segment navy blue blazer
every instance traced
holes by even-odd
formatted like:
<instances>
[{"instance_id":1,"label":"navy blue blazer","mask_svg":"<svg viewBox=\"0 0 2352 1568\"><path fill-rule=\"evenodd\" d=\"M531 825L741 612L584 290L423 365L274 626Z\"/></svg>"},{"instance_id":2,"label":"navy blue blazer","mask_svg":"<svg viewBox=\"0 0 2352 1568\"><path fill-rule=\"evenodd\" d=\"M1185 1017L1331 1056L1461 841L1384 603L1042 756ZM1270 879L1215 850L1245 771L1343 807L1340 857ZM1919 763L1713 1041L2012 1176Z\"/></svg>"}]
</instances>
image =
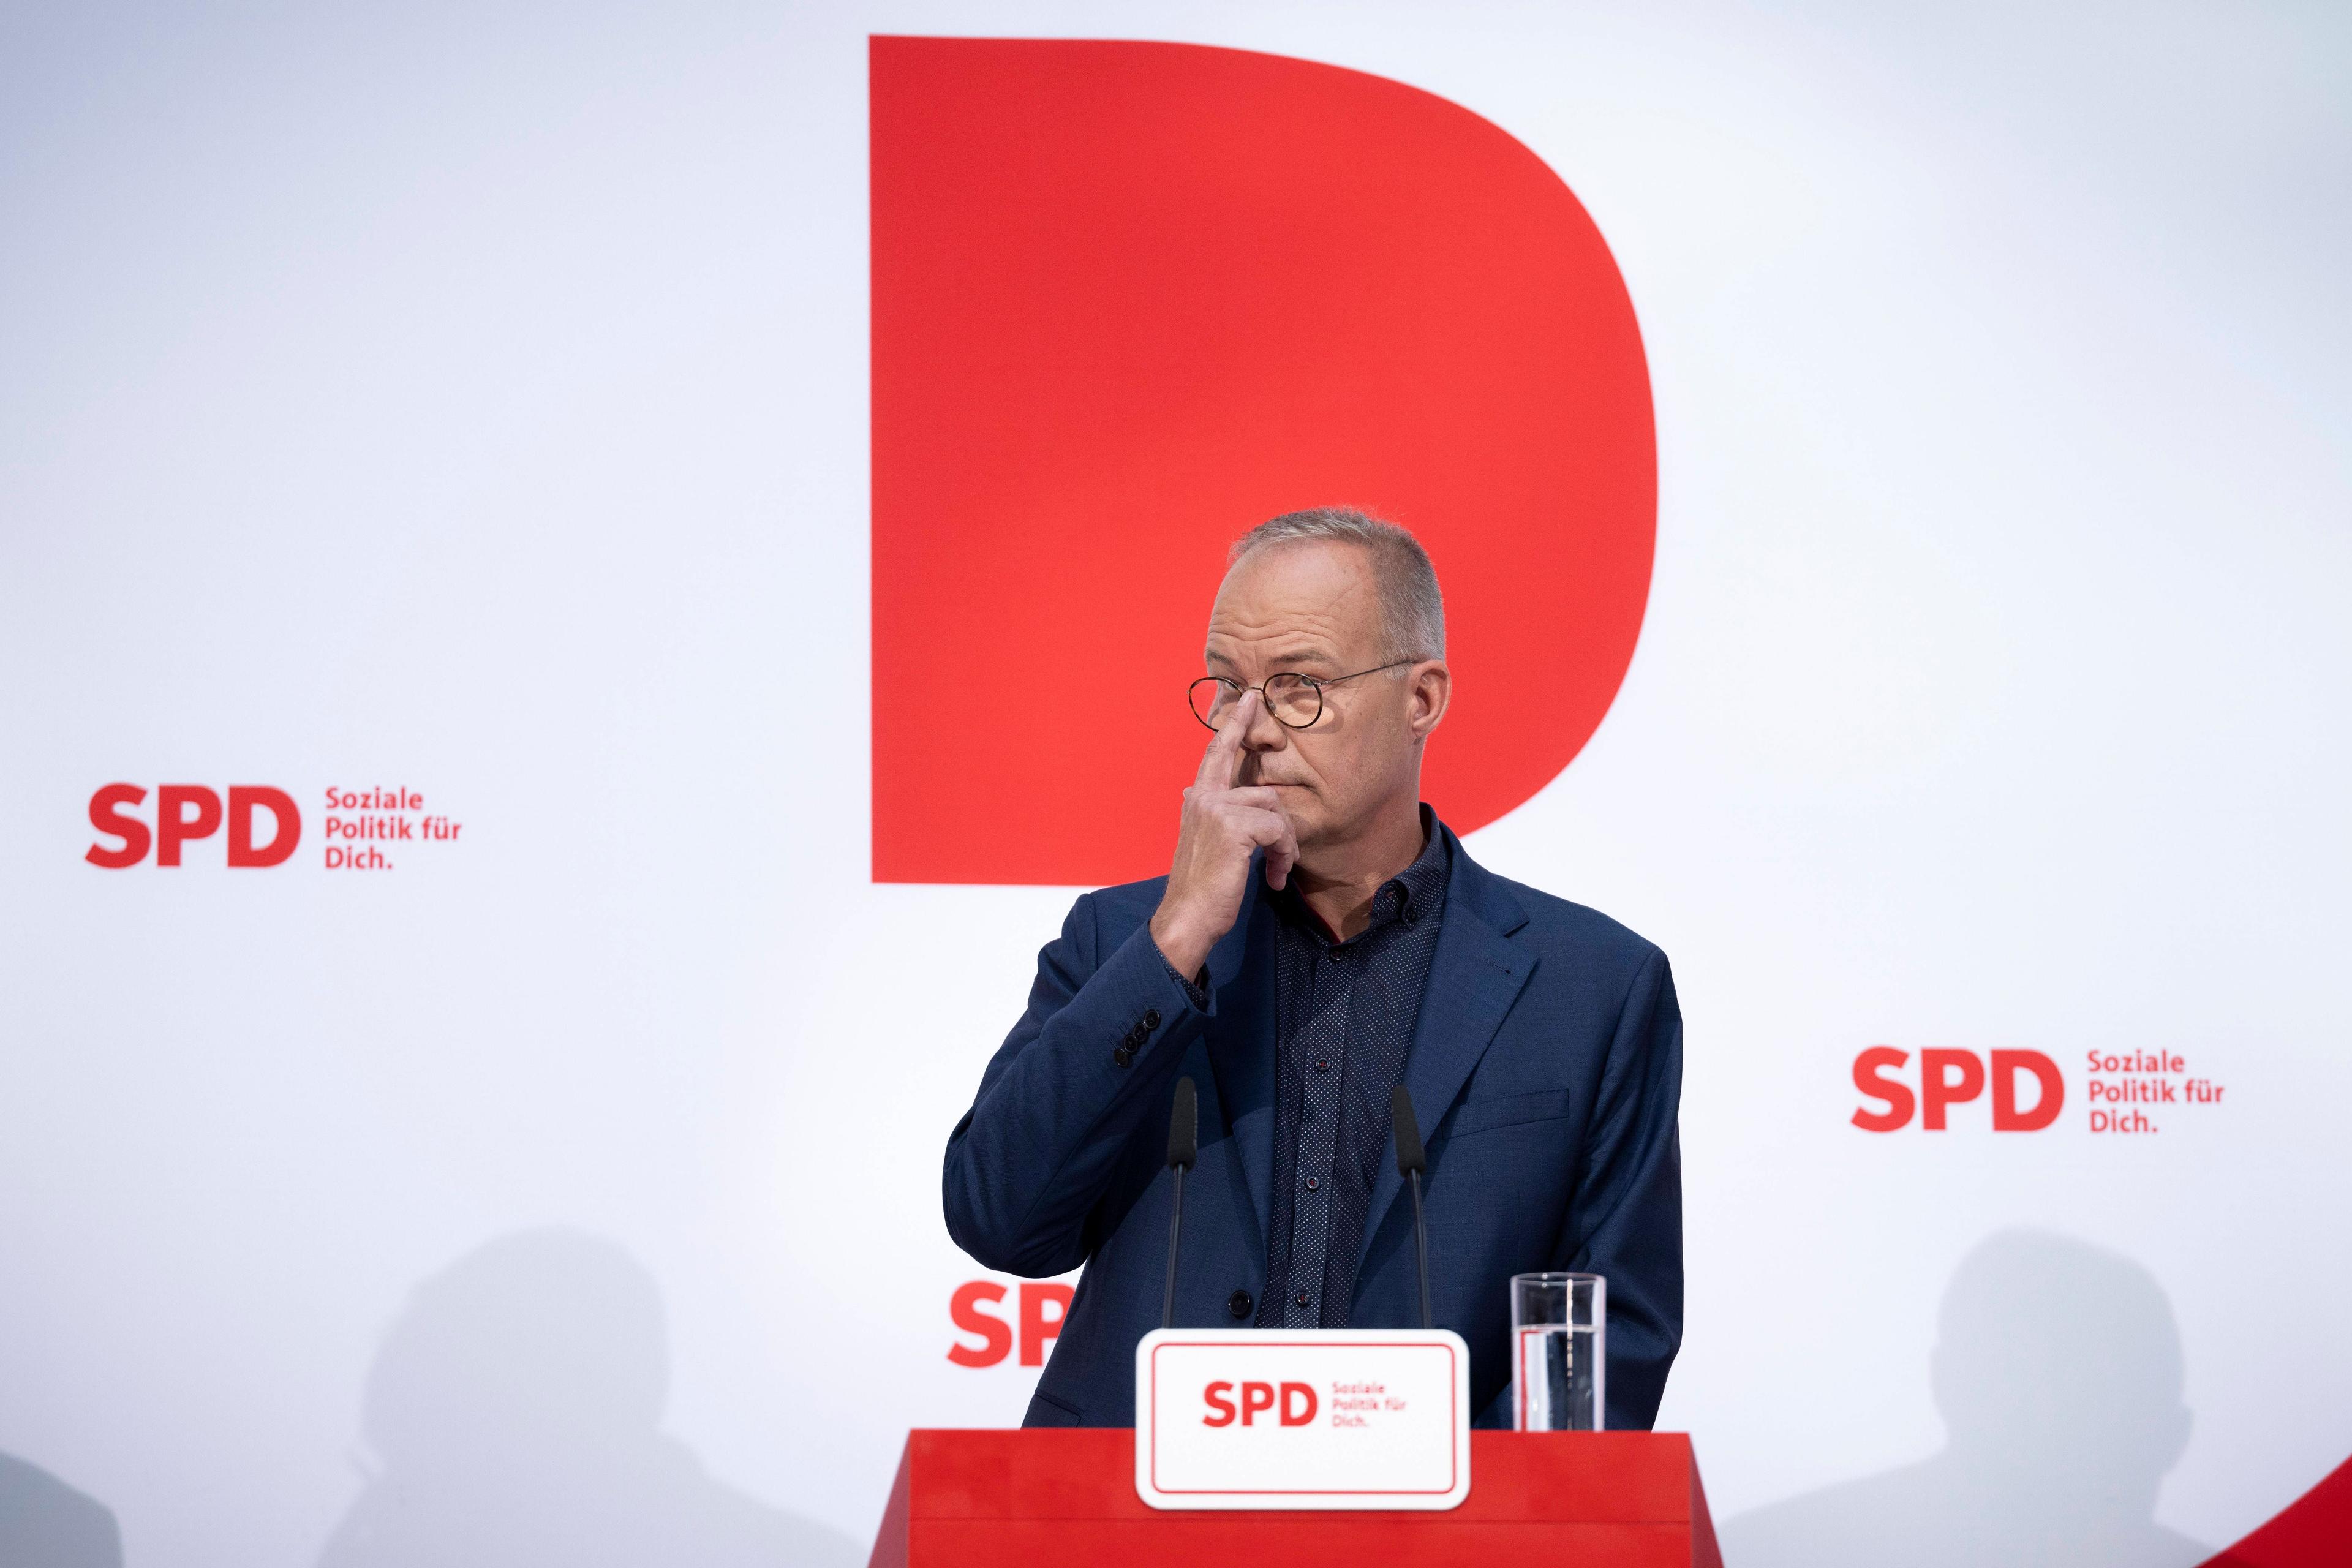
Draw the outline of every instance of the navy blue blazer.
<instances>
[{"instance_id":1,"label":"navy blue blazer","mask_svg":"<svg viewBox=\"0 0 2352 1568\"><path fill-rule=\"evenodd\" d=\"M1163 1164L1173 1081L1190 1075L1200 1090L1200 1160L1188 1179L1175 1321L1181 1326L1234 1326L1241 1296L1263 1293L1276 1142L1276 914L1255 869L1243 916L1210 956L1210 1007L1194 1008L1148 932L1165 878L1080 896L1056 940L1044 948L1027 1010L986 1068L974 1103L949 1137L943 1184L946 1221L955 1241L986 1268L1034 1278L1086 1268L1026 1415L1026 1425L1125 1426L1134 1423L1134 1346L1160 1316L1172 1179ZM1607 1276L1607 1425L1649 1428L1680 1338L1683 1289L1677 1120L1682 1024L1668 964L1662 950L1604 916L1485 871L1454 841L1445 910L1404 1076L1424 1132L1430 1165L1424 1186L1434 1321L1467 1342L1478 1425L1509 1425L1508 1279L1515 1273L1568 1268ZM1350 1326L1418 1326L1411 1208L1391 1157L1382 1160L1366 1217Z\"/></svg>"}]
</instances>

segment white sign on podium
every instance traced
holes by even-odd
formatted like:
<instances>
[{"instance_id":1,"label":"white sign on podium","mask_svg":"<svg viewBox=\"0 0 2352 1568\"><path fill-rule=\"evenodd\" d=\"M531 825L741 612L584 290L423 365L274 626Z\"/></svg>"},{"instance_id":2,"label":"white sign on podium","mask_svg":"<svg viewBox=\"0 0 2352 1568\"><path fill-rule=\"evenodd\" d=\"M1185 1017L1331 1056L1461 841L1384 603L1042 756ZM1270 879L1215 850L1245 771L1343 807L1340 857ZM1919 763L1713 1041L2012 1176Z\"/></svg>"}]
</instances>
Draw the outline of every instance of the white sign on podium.
<instances>
[{"instance_id":1,"label":"white sign on podium","mask_svg":"<svg viewBox=\"0 0 2352 1568\"><path fill-rule=\"evenodd\" d=\"M1136 1486L1142 1501L1158 1509L1245 1509L1447 1510L1461 1504L1470 1489L1469 1355L1460 1336L1444 1330L1158 1330L1143 1337L1137 1351Z\"/></svg>"}]
</instances>

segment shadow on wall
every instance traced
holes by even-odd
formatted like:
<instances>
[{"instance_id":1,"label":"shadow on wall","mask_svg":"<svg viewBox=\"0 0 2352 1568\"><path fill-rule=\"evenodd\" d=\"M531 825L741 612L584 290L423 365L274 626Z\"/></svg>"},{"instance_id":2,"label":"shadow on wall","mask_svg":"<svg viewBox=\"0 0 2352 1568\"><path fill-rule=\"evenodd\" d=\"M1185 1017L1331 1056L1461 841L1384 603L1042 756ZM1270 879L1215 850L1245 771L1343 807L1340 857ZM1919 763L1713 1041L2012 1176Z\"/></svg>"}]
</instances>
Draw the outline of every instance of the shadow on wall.
<instances>
[{"instance_id":1,"label":"shadow on wall","mask_svg":"<svg viewBox=\"0 0 2352 1568\"><path fill-rule=\"evenodd\" d=\"M487 1568L545 1563L571 1568L829 1568L863 1563L865 1552L839 1532L771 1508L713 1479L688 1448L658 1430L669 1373L664 1311L653 1276L615 1245L583 1234L547 1228L493 1240L418 1287L376 1356L366 1388L362 1426L374 1473L320 1553L320 1568Z\"/></svg>"},{"instance_id":2,"label":"shadow on wall","mask_svg":"<svg viewBox=\"0 0 2352 1568\"><path fill-rule=\"evenodd\" d=\"M122 1555L117 1521L109 1509L27 1462L0 1454L0 1564L7 1568L121 1568Z\"/></svg>"},{"instance_id":3,"label":"shadow on wall","mask_svg":"<svg viewBox=\"0 0 2352 1568\"><path fill-rule=\"evenodd\" d=\"M1962 1261L1943 1298L1929 1377L1948 1435L1945 1449L1920 1464L1837 1486L1735 1518L1724 1527L1724 1558L1736 1568L1838 1568L1900 1563L1913 1568L2000 1563L2005 1568L2187 1568L2208 1558L2206 1548L2154 1522L2158 1487L2185 1448L2192 1419L2183 1402L2182 1346L2168 1300L2151 1274L2129 1259L2054 1234L2013 1229L1990 1236Z\"/></svg>"}]
</instances>

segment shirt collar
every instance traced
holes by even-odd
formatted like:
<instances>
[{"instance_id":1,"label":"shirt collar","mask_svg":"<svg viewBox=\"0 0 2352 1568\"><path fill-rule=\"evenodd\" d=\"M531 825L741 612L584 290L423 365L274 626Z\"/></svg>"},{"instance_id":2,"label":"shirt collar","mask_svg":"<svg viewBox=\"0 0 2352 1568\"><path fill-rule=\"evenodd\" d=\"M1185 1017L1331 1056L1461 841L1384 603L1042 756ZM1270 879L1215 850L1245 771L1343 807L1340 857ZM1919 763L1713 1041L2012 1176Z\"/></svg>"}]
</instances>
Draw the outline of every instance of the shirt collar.
<instances>
[{"instance_id":1,"label":"shirt collar","mask_svg":"<svg viewBox=\"0 0 2352 1568\"><path fill-rule=\"evenodd\" d=\"M1374 897L1370 925L1358 940L1396 919L1412 924L1441 910L1451 872L1451 858L1443 826L1431 807L1423 802L1418 808L1425 842L1421 853L1408 868L1381 885ZM1329 944L1335 945L1319 920L1311 913L1292 881L1273 895L1278 911Z\"/></svg>"},{"instance_id":2,"label":"shirt collar","mask_svg":"<svg viewBox=\"0 0 2352 1568\"><path fill-rule=\"evenodd\" d=\"M1433 809L1424 803L1418 807L1425 839L1423 850L1406 870L1383 886L1382 892L1397 888L1402 899L1402 914L1411 922L1436 911L1442 905L1451 868L1445 834Z\"/></svg>"}]
</instances>

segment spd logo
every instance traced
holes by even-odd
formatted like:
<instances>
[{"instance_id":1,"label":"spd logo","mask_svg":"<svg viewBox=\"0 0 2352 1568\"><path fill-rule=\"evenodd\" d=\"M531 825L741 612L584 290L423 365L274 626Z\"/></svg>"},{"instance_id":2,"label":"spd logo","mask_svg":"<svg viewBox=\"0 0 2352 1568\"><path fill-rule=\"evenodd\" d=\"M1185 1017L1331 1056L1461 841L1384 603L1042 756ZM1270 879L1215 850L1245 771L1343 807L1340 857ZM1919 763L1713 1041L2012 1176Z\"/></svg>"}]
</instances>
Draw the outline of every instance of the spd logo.
<instances>
[{"instance_id":1,"label":"spd logo","mask_svg":"<svg viewBox=\"0 0 2352 1568\"><path fill-rule=\"evenodd\" d=\"M2064 1083L2056 1064L2041 1051L1993 1049L1988 1060L1967 1049L1932 1048L1919 1052L1918 1091L1896 1075L1907 1065L1909 1053L1888 1046L1876 1046L1861 1052L1853 1061L1853 1082L1866 1099L1884 1101L1884 1109L1859 1107L1852 1116L1853 1124L1871 1132L1892 1132L1910 1124L1916 1111L1923 1131L1946 1131L1950 1106L1972 1102L1991 1088L1991 1128L1997 1131L2036 1131L2051 1126L2064 1103ZM2021 1079L2032 1079L2034 1099L2025 1102L2020 1095Z\"/></svg>"},{"instance_id":2,"label":"spd logo","mask_svg":"<svg viewBox=\"0 0 2352 1568\"><path fill-rule=\"evenodd\" d=\"M157 867L180 868L184 843L209 837L227 826L226 863L231 868L270 868L287 861L299 843L303 825L293 799L284 790L264 785L229 785L226 806L220 794L202 784L163 784L157 788L153 827L128 809L143 804L149 792L143 786L116 782L95 791L89 804L89 819L102 837L120 839L120 844L91 843L84 857L90 864L108 868L125 868L141 863L152 847ZM256 841L256 813L266 812L270 818L270 837Z\"/></svg>"},{"instance_id":3,"label":"spd logo","mask_svg":"<svg viewBox=\"0 0 2352 1568\"><path fill-rule=\"evenodd\" d=\"M1227 1381L1210 1382L1203 1390L1203 1402L1209 1413L1202 1417L1202 1425L1213 1427L1231 1426L1238 1419L1241 1426L1253 1426L1257 1414L1273 1412L1282 1426L1299 1426L1312 1423L1318 1410L1318 1398L1313 1387L1306 1383L1285 1381L1278 1385L1268 1382L1246 1381L1238 1384L1238 1402L1235 1397L1236 1384Z\"/></svg>"}]
</instances>

